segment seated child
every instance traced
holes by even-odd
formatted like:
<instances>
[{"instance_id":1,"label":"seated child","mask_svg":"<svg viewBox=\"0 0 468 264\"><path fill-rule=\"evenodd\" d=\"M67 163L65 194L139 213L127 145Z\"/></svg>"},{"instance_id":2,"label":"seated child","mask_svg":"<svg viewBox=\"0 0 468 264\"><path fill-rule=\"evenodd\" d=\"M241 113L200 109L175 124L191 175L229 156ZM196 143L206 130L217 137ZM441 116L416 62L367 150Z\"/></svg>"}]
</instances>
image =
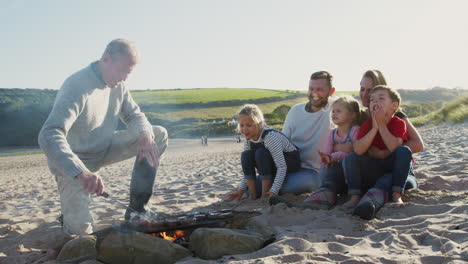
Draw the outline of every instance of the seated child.
<instances>
[{"instance_id":1,"label":"seated child","mask_svg":"<svg viewBox=\"0 0 468 264\"><path fill-rule=\"evenodd\" d=\"M332 110L331 117L333 122L337 127L330 132L323 152L319 151L323 167L321 171L322 184L320 189L305 199L303 203L292 204L279 197L269 201L273 204L283 202L290 206L317 209L328 209L335 204L337 193L344 191L346 187L341 162L343 158L353 151L353 143L356 139L359 126L355 125L359 118L360 108L358 101L350 96L341 96L332 103Z\"/></svg>"},{"instance_id":2,"label":"seated child","mask_svg":"<svg viewBox=\"0 0 468 264\"><path fill-rule=\"evenodd\" d=\"M249 194L249 198L253 200L258 198L261 191L261 196L268 198L278 194L284 181L287 172L294 172L300 170L300 159L298 150L286 136L278 131L267 127L261 110L255 105L251 104L247 104L238 112L238 128L246 139L244 150L241 155L241 161L244 177L239 186L237 191L232 193L227 196L228 199L240 199L248 188ZM259 176L256 176L257 169ZM256 189L261 186L261 190Z\"/></svg>"},{"instance_id":3,"label":"seated child","mask_svg":"<svg viewBox=\"0 0 468 264\"><path fill-rule=\"evenodd\" d=\"M406 127L405 122L393 114L399 109L401 98L397 91L385 86L377 86L372 89L370 96L370 104L369 108L371 117L359 128L358 139L354 144L354 154L348 156L343 164L346 179L348 183L348 187L351 198L344 206L350 208L354 207L362 202L363 206L355 208L354 213L365 219L369 218L371 219L375 216L376 206L380 206L384 204L386 199L386 187L375 185L361 200L362 176L361 169L369 170L371 167L361 168L361 160L365 159L379 170L386 172L392 171L392 192L393 201L402 204L401 196L410 168L411 155L401 155L402 151L396 151L398 148L407 148L401 145L407 140ZM382 175L380 172L375 175ZM360 156L364 154L368 154L365 156Z\"/></svg>"}]
</instances>

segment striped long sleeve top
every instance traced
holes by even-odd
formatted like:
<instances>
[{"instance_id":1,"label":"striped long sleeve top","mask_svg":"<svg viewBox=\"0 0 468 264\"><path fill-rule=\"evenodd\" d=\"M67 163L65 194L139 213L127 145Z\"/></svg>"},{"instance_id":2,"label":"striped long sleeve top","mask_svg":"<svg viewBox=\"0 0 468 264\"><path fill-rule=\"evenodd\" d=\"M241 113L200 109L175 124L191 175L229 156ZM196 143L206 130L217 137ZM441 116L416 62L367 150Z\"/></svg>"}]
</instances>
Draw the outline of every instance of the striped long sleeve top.
<instances>
[{"instance_id":1,"label":"striped long sleeve top","mask_svg":"<svg viewBox=\"0 0 468 264\"><path fill-rule=\"evenodd\" d=\"M247 140L244 145L244 150L250 150L250 142L258 143L262 141L266 149L268 149L272 157L277 170L270 192L277 194L282 186L287 172L287 167L285 158L283 152L291 152L297 150L296 148L286 136L279 132L275 130L269 130L268 134L263 137L264 129L258 141ZM238 188L243 190L247 190L247 185L244 177Z\"/></svg>"}]
</instances>

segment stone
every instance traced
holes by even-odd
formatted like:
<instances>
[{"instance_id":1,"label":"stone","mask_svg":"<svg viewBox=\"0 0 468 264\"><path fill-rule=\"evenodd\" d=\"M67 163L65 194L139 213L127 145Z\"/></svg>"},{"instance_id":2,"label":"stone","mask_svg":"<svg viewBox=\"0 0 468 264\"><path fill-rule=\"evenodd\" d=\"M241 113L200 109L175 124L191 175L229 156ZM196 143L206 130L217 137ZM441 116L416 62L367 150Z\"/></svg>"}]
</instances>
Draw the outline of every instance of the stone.
<instances>
[{"instance_id":1,"label":"stone","mask_svg":"<svg viewBox=\"0 0 468 264\"><path fill-rule=\"evenodd\" d=\"M82 236L69 241L63 246L57 258L57 262L65 261L80 262L82 261L95 259L97 255L96 244L96 237L89 235L87 236Z\"/></svg>"},{"instance_id":2,"label":"stone","mask_svg":"<svg viewBox=\"0 0 468 264\"><path fill-rule=\"evenodd\" d=\"M151 263L159 263L163 264L168 263L174 263L177 261L193 255L191 251L173 242L138 232L126 232L112 231L103 239L99 246L97 260L107 264L128 264Z\"/></svg>"},{"instance_id":3,"label":"stone","mask_svg":"<svg viewBox=\"0 0 468 264\"><path fill-rule=\"evenodd\" d=\"M244 227L244 229L257 233L261 234L265 239L270 239L270 238L275 236L275 233L272 227L265 217L255 217L250 220Z\"/></svg>"},{"instance_id":4,"label":"stone","mask_svg":"<svg viewBox=\"0 0 468 264\"><path fill-rule=\"evenodd\" d=\"M88 260L86 261L78 263L81 264L105 264L96 260Z\"/></svg>"},{"instance_id":5,"label":"stone","mask_svg":"<svg viewBox=\"0 0 468 264\"><path fill-rule=\"evenodd\" d=\"M263 236L257 233L251 231L236 229L214 228L197 228L191 235L189 240L190 242L190 247L195 253L197 257L208 260L214 260L226 255L244 254L253 252L263 247L265 240Z\"/></svg>"}]
</instances>

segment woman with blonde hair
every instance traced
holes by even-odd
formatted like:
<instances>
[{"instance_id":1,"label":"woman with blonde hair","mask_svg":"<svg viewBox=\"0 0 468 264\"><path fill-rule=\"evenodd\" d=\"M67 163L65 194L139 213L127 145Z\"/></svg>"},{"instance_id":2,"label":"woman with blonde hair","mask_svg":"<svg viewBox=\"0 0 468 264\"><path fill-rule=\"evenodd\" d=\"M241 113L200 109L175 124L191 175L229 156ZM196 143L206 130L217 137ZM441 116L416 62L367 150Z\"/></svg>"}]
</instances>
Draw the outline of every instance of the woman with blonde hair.
<instances>
[{"instance_id":1,"label":"woman with blonde hair","mask_svg":"<svg viewBox=\"0 0 468 264\"><path fill-rule=\"evenodd\" d=\"M369 220L374 218L376 213L386 202L386 196L372 190L376 189L371 187L378 185L381 186L385 185L389 189L385 191L391 192L392 173L383 173L378 168L372 169L374 164L366 163L368 160L365 155L361 156L354 153L344 158L343 165L345 171L355 163L359 163L362 167L366 168L361 175L364 180L361 188L363 192L367 192L354 209L354 213L364 219ZM368 70L363 75L360 84L361 88L359 93L362 104L366 109L361 114L360 125L370 117L369 111L370 99L370 94L373 88L380 85L388 85L381 71L377 70ZM403 147L398 150L403 153L402 156L407 155L411 156L413 154L422 151L424 147L422 138L421 137L406 115L402 112L398 110L394 115L398 117L404 121L406 126L408 140L403 143ZM417 188L417 183L412 168L412 161L409 174L406 182L405 189Z\"/></svg>"}]
</instances>

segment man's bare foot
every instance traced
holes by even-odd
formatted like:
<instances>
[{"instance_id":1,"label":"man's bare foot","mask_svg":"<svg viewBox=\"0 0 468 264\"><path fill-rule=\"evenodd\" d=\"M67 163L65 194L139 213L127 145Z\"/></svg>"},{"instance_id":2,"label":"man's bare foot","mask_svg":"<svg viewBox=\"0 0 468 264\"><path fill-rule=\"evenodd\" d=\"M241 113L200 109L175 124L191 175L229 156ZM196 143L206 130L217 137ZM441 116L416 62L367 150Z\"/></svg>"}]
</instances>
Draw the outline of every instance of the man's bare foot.
<instances>
[{"instance_id":1,"label":"man's bare foot","mask_svg":"<svg viewBox=\"0 0 468 264\"><path fill-rule=\"evenodd\" d=\"M351 196L350 200L343 204L342 206L345 208L352 208L357 207L355 206L359 203L361 196L359 195L351 195Z\"/></svg>"},{"instance_id":2,"label":"man's bare foot","mask_svg":"<svg viewBox=\"0 0 468 264\"><path fill-rule=\"evenodd\" d=\"M397 192L393 192L392 195L393 206L399 208L397 207L401 207L405 205L404 204L402 200L401 193Z\"/></svg>"}]
</instances>

